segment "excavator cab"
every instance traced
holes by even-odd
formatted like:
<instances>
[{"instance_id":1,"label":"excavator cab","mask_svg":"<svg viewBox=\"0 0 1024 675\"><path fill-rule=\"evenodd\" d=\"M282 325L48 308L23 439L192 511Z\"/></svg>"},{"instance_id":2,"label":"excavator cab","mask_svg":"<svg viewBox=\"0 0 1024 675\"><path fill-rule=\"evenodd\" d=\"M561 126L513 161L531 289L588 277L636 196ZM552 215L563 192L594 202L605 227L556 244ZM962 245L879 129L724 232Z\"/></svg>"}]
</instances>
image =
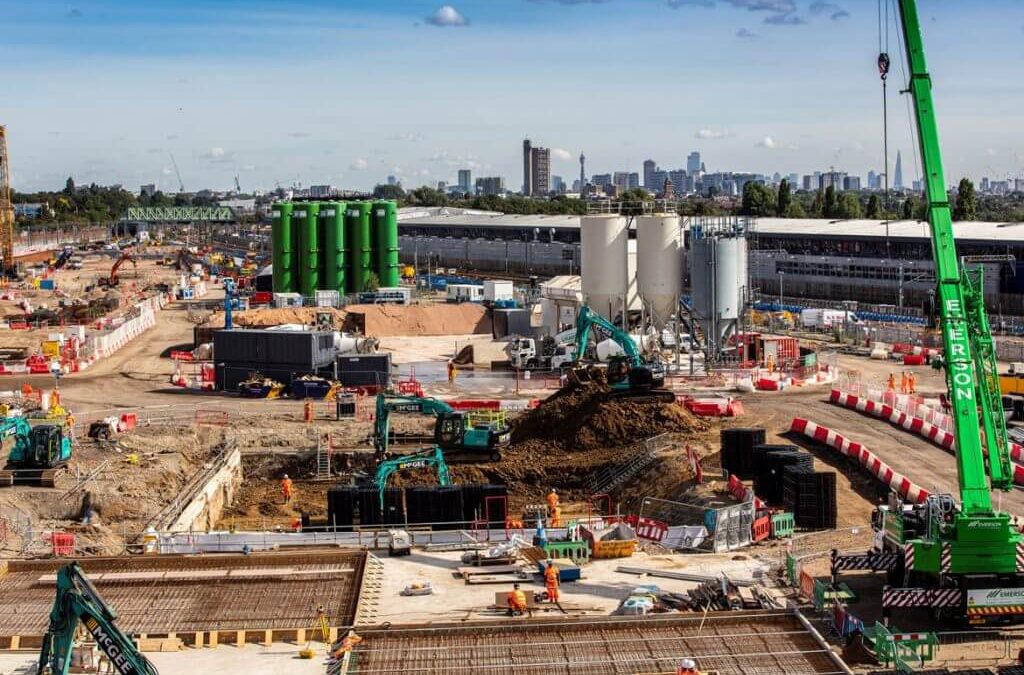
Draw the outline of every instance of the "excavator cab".
<instances>
[{"instance_id":1,"label":"excavator cab","mask_svg":"<svg viewBox=\"0 0 1024 675\"><path fill-rule=\"evenodd\" d=\"M47 469L60 465L67 461L62 449L64 437L60 427L53 425L41 425L32 428L29 439L29 452L23 463L24 468Z\"/></svg>"},{"instance_id":2,"label":"excavator cab","mask_svg":"<svg viewBox=\"0 0 1024 675\"><path fill-rule=\"evenodd\" d=\"M492 461L499 461L501 457L499 447L509 444L510 436L508 430L501 424L472 423L471 418L460 412L453 412L440 415L435 426L435 443L446 451L453 450L488 455Z\"/></svg>"}]
</instances>

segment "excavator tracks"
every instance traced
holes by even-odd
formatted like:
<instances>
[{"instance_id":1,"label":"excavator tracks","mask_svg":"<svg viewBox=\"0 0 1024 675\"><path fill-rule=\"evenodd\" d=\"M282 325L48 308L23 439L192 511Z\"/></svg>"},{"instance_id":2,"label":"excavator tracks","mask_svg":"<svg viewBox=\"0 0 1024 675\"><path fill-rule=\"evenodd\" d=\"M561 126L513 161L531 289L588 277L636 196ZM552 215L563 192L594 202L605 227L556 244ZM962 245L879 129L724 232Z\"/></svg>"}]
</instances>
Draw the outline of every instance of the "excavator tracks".
<instances>
[{"instance_id":1,"label":"excavator tracks","mask_svg":"<svg viewBox=\"0 0 1024 675\"><path fill-rule=\"evenodd\" d=\"M48 488L54 488L59 478L67 471L67 466L42 470L36 469L6 469L0 470L0 487L11 487L17 485L24 485Z\"/></svg>"}]
</instances>

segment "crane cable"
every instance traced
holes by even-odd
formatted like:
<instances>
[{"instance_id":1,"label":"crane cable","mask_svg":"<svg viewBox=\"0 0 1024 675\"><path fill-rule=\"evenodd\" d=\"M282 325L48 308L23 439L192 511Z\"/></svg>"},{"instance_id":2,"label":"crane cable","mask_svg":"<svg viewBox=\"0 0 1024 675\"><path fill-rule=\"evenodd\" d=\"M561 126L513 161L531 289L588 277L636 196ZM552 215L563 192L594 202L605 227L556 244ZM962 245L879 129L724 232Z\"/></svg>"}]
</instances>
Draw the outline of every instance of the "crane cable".
<instances>
[{"instance_id":1,"label":"crane cable","mask_svg":"<svg viewBox=\"0 0 1024 675\"><path fill-rule=\"evenodd\" d=\"M911 96L907 95L905 99L906 115L912 143L912 150L911 154L915 169L914 177L922 180L922 190L924 186L924 178L921 174L920 165L923 161L919 162L920 146L917 139L917 127L912 106ZM904 37L901 29L897 34L897 45L901 56L898 62L901 76L906 83L906 89L901 90L900 94L911 94L910 81L910 68L907 58L907 53L904 43ZM898 20L899 13L894 9L894 20ZM898 0L891 0L894 4ZM927 202L927 193L924 198Z\"/></svg>"},{"instance_id":2,"label":"crane cable","mask_svg":"<svg viewBox=\"0 0 1024 675\"><path fill-rule=\"evenodd\" d=\"M878 0L878 28L879 52L877 63L882 85L883 117L883 154L884 168L883 172L885 189L883 195L883 207L885 214L885 234L886 258L890 257L889 220L890 203L889 194L888 120L887 105L887 79L891 63L888 53L889 40L888 35L888 0ZM885 20L883 23L883 3L885 7ZM885 36L885 41L883 45L883 29Z\"/></svg>"}]
</instances>

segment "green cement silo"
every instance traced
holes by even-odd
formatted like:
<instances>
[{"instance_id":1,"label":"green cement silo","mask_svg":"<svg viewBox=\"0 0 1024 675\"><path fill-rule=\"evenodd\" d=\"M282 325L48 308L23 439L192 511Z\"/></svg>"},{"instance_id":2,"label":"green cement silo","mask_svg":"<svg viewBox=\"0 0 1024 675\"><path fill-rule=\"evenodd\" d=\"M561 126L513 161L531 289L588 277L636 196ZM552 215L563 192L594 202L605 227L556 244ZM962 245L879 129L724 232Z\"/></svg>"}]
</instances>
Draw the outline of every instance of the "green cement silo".
<instances>
[{"instance_id":1,"label":"green cement silo","mask_svg":"<svg viewBox=\"0 0 1024 675\"><path fill-rule=\"evenodd\" d=\"M279 202L272 205L272 227L271 236L272 240L273 292L278 293L287 293L295 291L296 284L293 272L295 267L293 238L292 237L292 224L293 204L289 202Z\"/></svg>"},{"instance_id":2,"label":"green cement silo","mask_svg":"<svg viewBox=\"0 0 1024 675\"><path fill-rule=\"evenodd\" d=\"M347 205L345 220L346 238L348 247L349 265L349 274L346 281L349 292L356 293L364 291L368 275L373 271L372 264L371 213L372 205L368 202L354 202Z\"/></svg>"},{"instance_id":3,"label":"green cement silo","mask_svg":"<svg viewBox=\"0 0 1024 675\"><path fill-rule=\"evenodd\" d=\"M373 233L375 241L375 268L382 287L395 287L399 285L399 255L397 205L395 201L378 201L373 203Z\"/></svg>"},{"instance_id":4,"label":"green cement silo","mask_svg":"<svg viewBox=\"0 0 1024 675\"><path fill-rule=\"evenodd\" d=\"M320 247L318 217L320 206L319 202L307 202L296 206L293 212L293 223L298 228L300 245L299 254L300 271L299 278L299 292L306 298L315 296L315 292L319 287Z\"/></svg>"},{"instance_id":5,"label":"green cement silo","mask_svg":"<svg viewBox=\"0 0 1024 675\"><path fill-rule=\"evenodd\" d=\"M342 295L346 295L346 280L348 275L347 242L345 227L345 211L347 204L343 202L326 202L321 204L319 213L320 233L320 241L322 252L321 259L320 290L336 290Z\"/></svg>"}]
</instances>

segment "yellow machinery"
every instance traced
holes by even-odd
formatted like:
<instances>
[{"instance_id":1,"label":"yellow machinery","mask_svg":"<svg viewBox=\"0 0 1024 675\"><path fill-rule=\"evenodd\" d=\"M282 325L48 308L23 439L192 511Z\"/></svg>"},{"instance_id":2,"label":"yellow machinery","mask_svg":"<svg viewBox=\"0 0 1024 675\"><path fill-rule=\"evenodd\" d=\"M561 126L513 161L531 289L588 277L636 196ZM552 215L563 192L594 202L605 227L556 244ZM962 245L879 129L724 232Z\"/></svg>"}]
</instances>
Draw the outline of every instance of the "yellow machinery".
<instances>
[{"instance_id":1,"label":"yellow machinery","mask_svg":"<svg viewBox=\"0 0 1024 675\"><path fill-rule=\"evenodd\" d=\"M999 375L999 387L1001 394L1005 395L1010 394L1024 394L1024 363L1015 362L1011 364L1007 373Z\"/></svg>"}]
</instances>

